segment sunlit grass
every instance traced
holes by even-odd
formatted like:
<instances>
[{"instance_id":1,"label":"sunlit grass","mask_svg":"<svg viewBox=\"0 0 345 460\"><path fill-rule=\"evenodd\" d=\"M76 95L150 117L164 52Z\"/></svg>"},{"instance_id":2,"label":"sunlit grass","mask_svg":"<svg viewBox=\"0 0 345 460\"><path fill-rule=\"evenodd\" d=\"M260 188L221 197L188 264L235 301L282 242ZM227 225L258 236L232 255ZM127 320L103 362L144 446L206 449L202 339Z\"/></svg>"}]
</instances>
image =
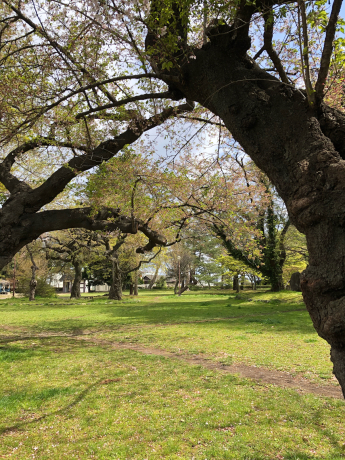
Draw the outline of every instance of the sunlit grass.
<instances>
[{"instance_id":1,"label":"sunlit grass","mask_svg":"<svg viewBox=\"0 0 345 460\"><path fill-rule=\"evenodd\" d=\"M66 298L49 300L39 299L33 304L25 300L4 300L0 302L0 373L0 458L58 460L63 458L80 459L237 459L241 460L282 459L300 459L337 460L345 457L344 430L344 402L304 394L254 382L171 359L146 355L130 350L115 350L110 345L79 341L78 334L90 334L90 338L105 338L111 342L137 343L183 353L201 353L206 357L226 363L241 362L302 373L319 382L332 382L328 346L318 338L305 311L286 311L303 309L300 295L295 293L246 293L244 298L235 300L235 295L192 293L177 299L169 292L153 292L140 293L139 299L127 298L120 304L100 296L92 300L71 301ZM10 335L15 341L6 341Z\"/></svg>"}]
</instances>

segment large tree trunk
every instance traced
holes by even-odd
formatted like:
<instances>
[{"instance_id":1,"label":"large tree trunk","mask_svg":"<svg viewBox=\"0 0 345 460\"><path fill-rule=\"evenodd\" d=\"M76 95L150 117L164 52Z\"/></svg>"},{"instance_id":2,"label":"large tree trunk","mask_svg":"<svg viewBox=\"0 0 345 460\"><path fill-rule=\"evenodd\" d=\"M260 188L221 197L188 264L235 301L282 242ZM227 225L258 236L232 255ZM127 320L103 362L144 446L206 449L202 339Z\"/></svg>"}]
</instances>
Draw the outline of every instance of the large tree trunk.
<instances>
[{"instance_id":1,"label":"large tree trunk","mask_svg":"<svg viewBox=\"0 0 345 460\"><path fill-rule=\"evenodd\" d=\"M112 257L112 281L109 293L109 299L118 300L122 300L122 281L121 272L119 267L119 263L118 259L117 254L113 254Z\"/></svg>"},{"instance_id":2,"label":"large tree trunk","mask_svg":"<svg viewBox=\"0 0 345 460\"><path fill-rule=\"evenodd\" d=\"M243 275L241 275L241 277L240 290L244 290L244 286L245 276Z\"/></svg>"},{"instance_id":3,"label":"large tree trunk","mask_svg":"<svg viewBox=\"0 0 345 460\"><path fill-rule=\"evenodd\" d=\"M279 269L279 266L276 266L274 272L272 269L270 280L269 280L271 284L271 291L274 292L278 292L284 289L283 277L281 276L283 275L282 270Z\"/></svg>"},{"instance_id":4,"label":"large tree trunk","mask_svg":"<svg viewBox=\"0 0 345 460\"><path fill-rule=\"evenodd\" d=\"M80 287L80 286L82 279L82 267L80 262L78 261L76 261L72 262L75 272L75 276L73 282L73 284L71 290L71 294L70 298L74 298L77 299L81 298Z\"/></svg>"},{"instance_id":5,"label":"large tree trunk","mask_svg":"<svg viewBox=\"0 0 345 460\"><path fill-rule=\"evenodd\" d=\"M320 336L326 340L331 346L331 359L333 363L333 371L339 382L345 395L345 282L344 278L345 260L345 241L344 228L338 225L324 222L313 226L307 233L309 257L309 267L302 273L301 286L304 299L315 328Z\"/></svg>"}]
</instances>

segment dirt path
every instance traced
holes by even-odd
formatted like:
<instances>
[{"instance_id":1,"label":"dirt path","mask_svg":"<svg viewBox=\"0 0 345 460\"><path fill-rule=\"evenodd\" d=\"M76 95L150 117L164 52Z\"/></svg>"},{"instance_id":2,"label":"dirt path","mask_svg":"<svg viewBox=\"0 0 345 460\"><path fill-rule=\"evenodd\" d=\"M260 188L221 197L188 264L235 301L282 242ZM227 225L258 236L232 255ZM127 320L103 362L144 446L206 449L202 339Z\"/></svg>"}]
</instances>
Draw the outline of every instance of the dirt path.
<instances>
[{"instance_id":1,"label":"dirt path","mask_svg":"<svg viewBox=\"0 0 345 460\"><path fill-rule=\"evenodd\" d=\"M315 384L301 377L297 377L293 376L287 372L267 369L254 366L249 366L242 364L225 365L220 363L216 363L199 355L188 356L182 355L156 348L147 347L137 344L132 344L113 342L96 338L77 336L76 339L83 340L97 344L110 346L115 349L127 349L139 352L148 355L161 356L172 359L176 359L192 365L199 365L211 370L217 370L226 373L237 374L241 377L250 379L263 384L271 384L286 388L291 388L296 389L301 393L311 393L320 396L325 396L340 399L344 399L340 387L341 386L321 385Z\"/></svg>"},{"instance_id":2,"label":"dirt path","mask_svg":"<svg viewBox=\"0 0 345 460\"><path fill-rule=\"evenodd\" d=\"M189 355L170 352L159 348L147 347L139 344L116 342L96 338L92 337L92 333L86 334L81 331L81 333L65 334L46 334L15 336L0 336L0 343L8 343L16 341L39 339L66 338L72 338L75 340L88 342L103 346L109 346L115 349L131 350L149 355L160 356L171 359L176 359L192 365L199 365L207 369L220 371L224 373L236 374L244 378L248 378L262 384L271 384L285 388L292 388L297 390L301 393L309 393L321 396L325 396L340 399L344 399L339 385L319 385L304 378L292 375L286 372L241 364L226 365L212 361L200 355Z\"/></svg>"}]
</instances>

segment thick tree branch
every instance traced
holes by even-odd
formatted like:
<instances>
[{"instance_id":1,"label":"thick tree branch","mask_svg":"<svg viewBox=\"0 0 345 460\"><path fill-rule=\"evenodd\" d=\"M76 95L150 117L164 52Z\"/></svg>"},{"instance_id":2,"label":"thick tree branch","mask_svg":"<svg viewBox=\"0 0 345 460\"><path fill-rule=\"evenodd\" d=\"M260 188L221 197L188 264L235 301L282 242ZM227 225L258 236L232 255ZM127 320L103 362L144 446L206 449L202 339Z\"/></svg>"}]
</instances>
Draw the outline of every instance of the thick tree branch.
<instances>
[{"instance_id":1,"label":"thick tree branch","mask_svg":"<svg viewBox=\"0 0 345 460\"><path fill-rule=\"evenodd\" d=\"M320 68L317 81L315 88L317 99L320 103L324 95L324 88L328 74L331 59L333 48L333 42L335 35L336 31L336 27L339 15L342 4L342 0L334 0L330 17L328 24L326 28L326 35L320 63Z\"/></svg>"},{"instance_id":2,"label":"thick tree branch","mask_svg":"<svg viewBox=\"0 0 345 460\"><path fill-rule=\"evenodd\" d=\"M134 227L132 217L122 216L118 209L108 208L104 208L92 216L92 208L76 208L71 209L44 211L27 217L23 223L27 225L28 231L27 236L30 242L34 237L36 238L44 232L48 232L58 230L62 230L70 228L82 228L90 230L105 230L110 231L119 230L123 233L135 234L140 230L149 240L148 245L152 247L166 245L166 238L148 227L145 223L138 219L134 219Z\"/></svg>"},{"instance_id":3,"label":"thick tree branch","mask_svg":"<svg viewBox=\"0 0 345 460\"><path fill-rule=\"evenodd\" d=\"M19 190L25 191L27 192L31 190L31 187L23 181L22 181L17 178L7 170L1 170L0 168L0 181L6 188L10 193L13 193Z\"/></svg>"},{"instance_id":4,"label":"thick tree branch","mask_svg":"<svg viewBox=\"0 0 345 460\"><path fill-rule=\"evenodd\" d=\"M323 133L331 140L338 153L339 153L343 160L345 160L345 115L338 110L330 107L323 103L322 102L319 108L319 115L318 119Z\"/></svg>"},{"instance_id":5,"label":"thick tree branch","mask_svg":"<svg viewBox=\"0 0 345 460\"><path fill-rule=\"evenodd\" d=\"M20 145L11 151L4 159L1 164L1 169L6 169L4 170L10 171L12 166L15 162L17 157L27 152L36 148L47 146L56 146L68 148L75 148L77 147L68 142L61 142L51 137L38 137ZM78 146L77 148L84 151L88 150L85 146Z\"/></svg>"},{"instance_id":6,"label":"thick tree branch","mask_svg":"<svg viewBox=\"0 0 345 460\"><path fill-rule=\"evenodd\" d=\"M71 148L74 146L70 143L60 142L52 138L46 137L39 137L22 144L11 151L5 158L1 163L0 172L0 180L11 193L13 193L19 189L30 191L31 187L23 181L18 179L14 175L10 173L12 167L18 157L23 154L31 150L44 146L57 146ZM83 150L87 150L86 147L78 147L78 149Z\"/></svg>"},{"instance_id":7,"label":"thick tree branch","mask_svg":"<svg viewBox=\"0 0 345 460\"><path fill-rule=\"evenodd\" d=\"M43 184L31 192L30 202L32 203L32 212L40 209L44 204L48 203L60 193L71 180L81 172L86 171L112 158L125 146L133 143L145 132L161 124L170 117L185 112L189 112L193 110L193 104L187 101L187 103L165 109L159 114L153 116L148 119L140 119L132 122L134 126L129 128L117 137L103 142L93 150L72 159L64 166L55 171Z\"/></svg>"}]
</instances>

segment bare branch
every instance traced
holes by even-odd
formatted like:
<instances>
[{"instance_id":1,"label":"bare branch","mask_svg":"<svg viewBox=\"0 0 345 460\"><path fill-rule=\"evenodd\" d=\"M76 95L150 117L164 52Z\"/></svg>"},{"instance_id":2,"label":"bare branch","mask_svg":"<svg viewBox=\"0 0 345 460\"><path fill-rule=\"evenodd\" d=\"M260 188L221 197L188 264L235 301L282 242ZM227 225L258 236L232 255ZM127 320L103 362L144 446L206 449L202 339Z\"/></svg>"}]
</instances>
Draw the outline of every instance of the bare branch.
<instances>
[{"instance_id":1,"label":"bare branch","mask_svg":"<svg viewBox=\"0 0 345 460\"><path fill-rule=\"evenodd\" d=\"M227 127L223 124L218 122L212 122L211 120L205 119L201 117L190 117L181 115L181 116L177 117L180 118L188 120L193 120L198 121L212 125L219 126L225 128Z\"/></svg>"},{"instance_id":2,"label":"bare branch","mask_svg":"<svg viewBox=\"0 0 345 460\"><path fill-rule=\"evenodd\" d=\"M70 62L74 64L79 71L89 79L93 84L96 80L90 72L84 67L80 65L66 48L62 46L51 37L44 28L37 25L27 17L21 11L10 4L7 0L2 0L7 4L10 9L16 13L19 18L25 22L36 32L43 37L61 54L67 58ZM115 102L116 100L107 90L101 86L97 86L110 101Z\"/></svg>"},{"instance_id":3,"label":"bare branch","mask_svg":"<svg viewBox=\"0 0 345 460\"><path fill-rule=\"evenodd\" d=\"M167 239L156 231L149 228L147 224L140 220L135 218L135 225L133 229L133 218L121 215L119 209L109 208L103 208L93 215L93 210L88 207L85 208L79 208L44 211L27 217L27 222L29 230L27 236L28 242L36 238L43 233L58 230L62 230L70 228L84 228L90 230L103 230L112 231L119 230L124 234L136 234L139 230L149 239L149 243L144 248L140 248L144 252L148 251L149 244L151 249L156 246L165 246Z\"/></svg>"},{"instance_id":4,"label":"bare branch","mask_svg":"<svg viewBox=\"0 0 345 460\"><path fill-rule=\"evenodd\" d=\"M336 30L336 26L342 4L342 0L334 0L330 17L328 24L326 28L326 35L320 63L320 68L317 81L315 88L317 98L320 103L324 95L324 87L328 74L331 59L333 48L333 41L335 36Z\"/></svg>"},{"instance_id":5,"label":"bare branch","mask_svg":"<svg viewBox=\"0 0 345 460\"><path fill-rule=\"evenodd\" d=\"M278 55L274 49L272 44L273 36L273 24L274 26L273 17L273 11L271 10L264 15L265 24L264 39L264 48L267 52L275 67L280 77L283 82L289 84L289 81ZM257 56L253 59L257 58Z\"/></svg>"},{"instance_id":6,"label":"bare branch","mask_svg":"<svg viewBox=\"0 0 345 460\"><path fill-rule=\"evenodd\" d=\"M160 254L161 250L161 246L158 251L152 256L147 260L140 260L139 264L134 268L125 272L121 272L127 275L132 272L140 269L141 265L144 263L149 263Z\"/></svg>"},{"instance_id":7,"label":"bare branch","mask_svg":"<svg viewBox=\"0 0 345 460\"><path fill-rule=\"evenodd\" d=\"M265 50L265 46L262 46L258 52L254 55L253 59L254 61L260 57L261 55Z\"/></svg>"},{"instance_id":8,"label":"bare branch","mask_svg":"<svg viewBox=\"0 0 345 460\"><path fill-rule=\"evenodd\" d=\"M298 22L300 22L300 14L302 20L303 42L303 50L300 38L300 48L302 64L303 74L306 87L307 95L308 102L311 107L315 106L315 93L311 82L310 75L309 54L308 33L306 13L304 0L298 0ZM299 25L299 32L300 30L300 23Z\"/></svg>"},{"instance_id":9,"label":"bare branch","mask_svg":"<svg viewBox=\"0 0 345 460\"><path fill-rule=\"evenodd\" d=\"M98 112L104 110L121 106L131 102L142 100L153 99L161 99L172 98L173 94L169 91L165 91L167 92L145 94L131 97L120 100L113 103L94 108L89 110L90 111L83 112L77 115L76 120L82 118L92 113Z\"/></svg>"}]
</instances>

